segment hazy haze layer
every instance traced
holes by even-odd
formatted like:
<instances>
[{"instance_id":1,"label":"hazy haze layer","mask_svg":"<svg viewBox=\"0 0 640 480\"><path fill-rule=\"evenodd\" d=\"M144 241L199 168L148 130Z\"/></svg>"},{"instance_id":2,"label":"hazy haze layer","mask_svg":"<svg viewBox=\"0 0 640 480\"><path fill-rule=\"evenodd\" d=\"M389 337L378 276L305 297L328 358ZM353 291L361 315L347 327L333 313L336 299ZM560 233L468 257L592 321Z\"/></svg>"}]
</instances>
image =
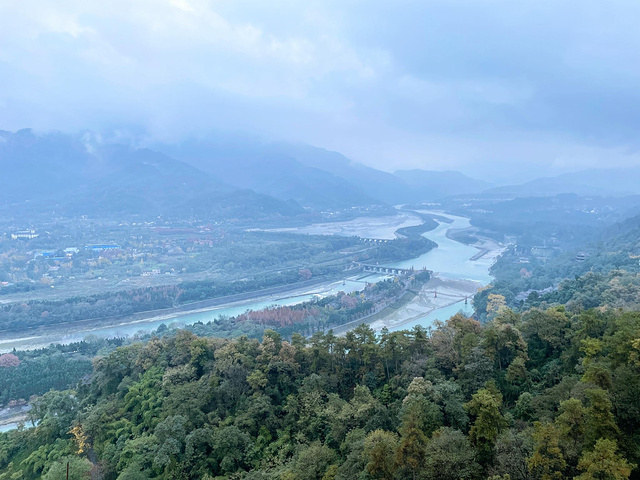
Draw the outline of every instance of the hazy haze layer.
<instances>
[{"instance_id":1,"label":"hazy haze layer","mask_svg":"<svg viewBox=\"0 0 640 480\"><path fill-rule=\"evenodd\" d=\"M639 51L636 47L640 34L636 26L640 5L631 1L609 3L595 2L418 1L384 2L287 1L265 2L184 0L92 1L61 0L57 2L30 0L4 3L0 8L0 129L15 130L26 127L72 131L88 129L113 132L116 137L142 136L154 140L173 141L219 129L248 131L269 137L306 142L342 152L354 160L387 170L418 168L461 170L488 180L521 181L544 173L555 174L578 169L637 165Z\"/></svg>"}]
</instances>

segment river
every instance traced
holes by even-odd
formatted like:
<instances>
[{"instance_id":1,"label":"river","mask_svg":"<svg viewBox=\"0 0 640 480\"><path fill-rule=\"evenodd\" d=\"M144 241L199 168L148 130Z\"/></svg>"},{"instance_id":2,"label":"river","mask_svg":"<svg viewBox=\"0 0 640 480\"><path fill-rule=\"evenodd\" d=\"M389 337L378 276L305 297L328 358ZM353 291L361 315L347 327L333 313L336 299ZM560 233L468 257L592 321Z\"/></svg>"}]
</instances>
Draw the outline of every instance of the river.
<instances>
[{"instance_id":1,"label":"river","mask_svg":"<svg viewBox=\"0 0 640 480\"><path fill-rule=\"evenodd\" d=\"M59 343L64 344L81 341L88 336L93 335L106 338L132 336L140 332L149 332L158 328L161 324L170 325L187 325L199 322L205 323L216 319L222 316L230 317L239 315L249 310L260 310L270 306L286 306L298 304L315 298L328 296L343 291L347 293L364 288L365 282L356 277L343 281L326 282L307 289L232 303L189 313L163 315L133 322L125 322L115 325L92 327L85 327L70 332L60 331L51 332L42 335L0 339L0 354L16 349L32 349L45 347L53 343ZM368 281L374 281L371 277L367 277Z\"/></svg>"},{"instance_id":2,"label":"river","mask_svg":"<svg viewBox=\"0 0 640 480\"><path fill-rule=\"evenodd\" d=\"M450 219L453 223L440 222L437 228L422 235L437 243L438 247L416 258L395 263L389 266L401 268L412 268L419 269L426 268L435 272L443 277L457 279L465 279L487 284L492 280L489 270L495 259L495 254L490 253L477 260L470 259L480 251L476 248L451 239L447 237L447 230L452 229L457 230L471 227L470 223L468 218L445 214L441 212L424 210L418 212L436 215Z\"/></svg>"},{"instance_id":3,"label":"river","mask_svg":"<svg viewBox=\"0 0 640 480\"><path fill-rule=\"evenodd\" d=\"M446 214L438 211L419 210L420 213L449 218L451 224L440 220L437 228L423 234L423 236L437 243L438 247L416 258L397 262L388 266L401 268L428 269L434 272L434 280L414 300L382 321L377 321L371 326L378 331L385 326L391 331L410 329L416 326L430 327L437 321L444 321L459 312L469 316L473 314L472 304L467 297L472 296L476 289L491 282L490 268L497 258L504 250L503 246L492 242L485 244L486 254L474 260L480 249L473 246L463 244L448 237L447 232L451 229L455 230L471 228L468 218ZM439 290L440 298L435 295Z\"/></svg>"},{"instance_id":4,"label":"river","mask_svg":"<svg viewBox=\"0 0 640 480\"><path fill-rule=\"evenodd\" d=\"M20 423L27 423L27 414L31 407L28 405L21 405L17 406L7 407L0 409L0 433L6 432L13 429L18 428Z\"/></svg>"},{"instance_id":5,"label":"river","mask_svg":"<svg viewBox=\"0 0 640 480\"><path fill-rule=\"evenodd\" d=\"M385 277L381 275L367 275L361 274L342 281L324 283L307 290L219 306L211 309L172 316L166 315L140 321L105 327L87 328L72 332L64 332L14 339L0 339L0 353L15 349L30 349L43 347L53 343L68 343L81 340L90 335L103 337L130 336L140 332L148 332L156 329L162 324L184 325L215 320L221 316L236 316L248 310L257 310L270 306L294 305L314 298L332 295L340 291L350 292L362 289L366 281L372 283ZM447 285L447 279L453 284L469 280L483 286L492 280L488 270L502 250L497 244L484 256L476 260L471 260L478 252L477 248L460 243L447 237L448 229L461 229L470 227L469 219L431 211L421 211L421 213L436 214L450 219L452 223L440 222L437 228L422 235L438 243L438 247L416 258L387 265L395 267L433 270L441 284ZM441 290L441 304L431 302L431 307L419 304L424 300L417 296L416 301L395 314L402 316L405 311L411 312L405 317L410 320L393 323L377 322L372 326L377 330L386 325L390 331L410 329L417 325L428 327L438 320L445 320L459 312L470 315L474 312L471 303L455 296L455 287ZM355 219L360 236L375 238L375 234L384 231L379 221L372 223L372 232L365 231L363 219ZM18 427L17 421L0 425L0 433ZM395 226L401 221L407 222L404 211L401 218L392 220ZM327 232L335 233L335 225L327 224ZM347 224L343 231L352 234ZM322 233L316 224L314 233Z\"/></svg>"},{"instance_id":6,"label":"river","mask_svg":"<svg viewBox=\"0 0 640 480\"><path fill-rule=\"evenodd\" d=\"M82 340L89 335L103 337L132 336L139 332L148 332L156 329L162 324L186 325L201 322L205 323L223 316L236 316L248 310L257 310L272 306L284 306L298 304L311 299L335 294L340 291L350 292L363 289L366 278L361 274L338 282L327 282L305 290L301 290L229 304L194 312L160 316L138 321L99 327L86 327L72 331L56 331L42 335L8 339L0 339L0 353L10 351L14 348L23 349L41 348L52 343L69 343ZM448 229L469 228L469 219L437 212L423 211L449 218L453 223L440 222L437 228L423 235L436 242L438 247L416 258L388 265L403 268L430 269L443 278L472 280L484 285L490 282L489 269L496 255L488 255L477 260L470 260L479 250L448 238L446 234ZM383 217L371 219L371 230L367 232L365 218L353 219L353 226L345 222L340 226L343 235L352 235L355 228L360 236L374 238L382 232L389 233L381 224L386 221L393 226L415 223L407 212L400 212L397 217ZM471 305L458 302L460 308L454 311L454 307L448 304L424 315L416 324L431 325L434 320L447 318L461 309L467 313L472 313ZM314 233L336 234L336 224L328 223L324 233L320 224L314 226ZM366 281L373 282L386 277L379 275L368 275ZM306 233L303 227L298 233ZM406 325L410 328L414 322Z\"/></svg>"}]
</instances>

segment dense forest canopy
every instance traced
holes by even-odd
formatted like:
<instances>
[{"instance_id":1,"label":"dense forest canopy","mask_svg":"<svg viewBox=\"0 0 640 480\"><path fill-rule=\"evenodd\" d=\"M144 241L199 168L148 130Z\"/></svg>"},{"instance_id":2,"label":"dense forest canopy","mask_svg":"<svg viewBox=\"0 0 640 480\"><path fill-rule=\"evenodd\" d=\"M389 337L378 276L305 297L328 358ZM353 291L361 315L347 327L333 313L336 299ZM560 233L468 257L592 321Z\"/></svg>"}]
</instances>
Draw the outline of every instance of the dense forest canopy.
<instances>
[{"instance_id":1,"label":"dense forest canopy","mask_svg":"<svg viewBox=\"0 0 640 480\"><path fill-rule=\"evenodd\" d=\"M498 305L485 325L459 314L429 331L419 327L409 331L376 333L364 324L340 337L320 332L307 339L296 333L287 341L277 331L265 330L263 340L203 338L183 330L143 343L136 343L95 358L92 374L70 391L51 391L34 401L30 417L37 426L0 435L0 478L54 479L70 461L72 478L135 479L199 479L220 478L275 479L470 479L635 478L639 456L637 431L640 424L640 313L615 309L578 310L557 306L517 313Z\"/></svg>"}]
</instances>

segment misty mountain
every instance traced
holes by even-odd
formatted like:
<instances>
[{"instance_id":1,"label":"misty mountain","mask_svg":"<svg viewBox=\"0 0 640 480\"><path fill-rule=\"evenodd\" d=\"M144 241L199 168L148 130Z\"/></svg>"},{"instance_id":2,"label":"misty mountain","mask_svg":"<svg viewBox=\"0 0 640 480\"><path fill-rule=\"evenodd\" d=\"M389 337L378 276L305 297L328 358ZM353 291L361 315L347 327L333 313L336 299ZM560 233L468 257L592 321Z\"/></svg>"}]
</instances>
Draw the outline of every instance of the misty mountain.
<instances>
[{"instance_id":1,"label":"misty mountain","mask_svg":"<svg viewBox=\"0 0 640 480\"><path fill-rule=\"evenodd\" d=\"M403 180L390 173L376 169L350 159L340 153L304 144L295 144L280 142L265 146L273 151L288 155L294 158L304 165L329 172L334 176L344 179L361 191L380 202L395 204L411 201L408 196L408 186Z\"/></svg>"},{"instance_id":2,"label":"misty mountain","mask_svg":"<svg viewBox=\"0 0 640 480\"><path fill-rule=\"evenodd\" d=\"M550 177L540 178L518 185L505 186L489 189L484 193L520 196L551 196L564 193L574 193L580 195L605 195L622 196L640 194L640 168L601 169L592 169Z\"/></svg>"},{"instance_id":3,"label":"misty mountain","mask_svg":"<svg viewBox=\"0 0 640 480\"><path fill-rule=\"evenodd\" d=\"M404 181L410 188L417 201L432 200L437 200L449 196L482 192L491 186L489 183L479 180L474 179L456 171L429 171L414 169L412 170L400 170L395 172L395 175Z\"/></svg>"},{"instance_id":4,"label":"misty mountain","mask_svg":"<svg viewBox=\"0 0 640 480\"><path fill-rule=\"evenodd\" d=\"M115 214L176 215L195 214L212 218L259 217L274 215L290 216L304 212L301 206L316 209L392 204L435 200L449 195L477 192L488 185L455 172L401 171L394 174L378 170L353 161L338 153L306 145L284 143L266 143L242 136L219 135L203 140L192 140L174 145L156 145L142 149L127 145L105 142L97 134L71 135L60 133L37 134L26 128L14 133L0 131L0 167L4 171L0 181L0 204L14 212L55 212L67 215L100 215Z\"/></svg>"},{"instance_id":5,"label":"misty mountain","mask_svg":"<svg viewBox=\"0 0 640 480\"><path fill-rule=\"evenodd\" d=\"M268 143L249 136L215 134L203 139L186 141L177 145L154 145L154 148L193 165L216 176L227 183L284 199L293 199L302 205L320 208L378 204L392 204L435 200L446 196L467 193L476 193L491 186L487 183L472 179L458 172L441 172L418 170L391 173L379 170L354 161L339 153L308 145L283 142Z\"/></svg>"},{"instance_id":6,"label":"misty mountain","mask_svg":"<svg viewBox=\"0 0 640 480\"><path fill-rule=\"evenodd\" d=\"M14 212L38 212L51 211L71 215L137 214L154 215L162 214L177 215L194 213L212 218L224 218L272 215L291 215L303 212L298 205L232 186L190 165L149 149L138 149L118 144L104 144L94 135L75 136L60 133L36 134L26 128L14 133L0 131L0 167L3 173L0 177L0 203Z\"/></svg>"},{"instance_id":7,"label":"misty mountain","mask_svg":"<svg viewBox=\"0 0 640 480\"><path fill-rule=\"evenodd\" d=\"M341 208L377 204L381 203L380 199L370 195L343 176L337 175L330 169L324 168L322 162L315 164L300 161L288 149L276 144L264 144L248 138L220 137L210 137L204 140L191 140L175 145L161 145L154 147L172 156L189 163L207 172L228 183L241 188L247 188L285 200L292 199L304 206L319 208Z\"/></svg>"}]
</instances>

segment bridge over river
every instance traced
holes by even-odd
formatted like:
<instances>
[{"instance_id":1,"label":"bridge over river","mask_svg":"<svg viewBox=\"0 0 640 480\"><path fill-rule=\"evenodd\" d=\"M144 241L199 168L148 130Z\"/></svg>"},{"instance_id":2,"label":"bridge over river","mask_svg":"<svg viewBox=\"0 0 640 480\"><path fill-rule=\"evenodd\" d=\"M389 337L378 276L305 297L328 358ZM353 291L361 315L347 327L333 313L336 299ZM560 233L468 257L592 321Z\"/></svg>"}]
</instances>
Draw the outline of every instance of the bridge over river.
<instances>
[{"instance_id":1,"label":"bridge over river","mask_svg":"<svg viewBox=\"0 0 640 480\"><path fill-rule=\"evenodd\" d=\"M381 265L363 264L362 263L358 265L363 269L364 272L372 272L385 274L398 276L401 275L410 275L416 273L425 272L434 273L430 270L425 269L416 270L413 268L404 268L384 266Z\"/></svg>"}]
</instances>

